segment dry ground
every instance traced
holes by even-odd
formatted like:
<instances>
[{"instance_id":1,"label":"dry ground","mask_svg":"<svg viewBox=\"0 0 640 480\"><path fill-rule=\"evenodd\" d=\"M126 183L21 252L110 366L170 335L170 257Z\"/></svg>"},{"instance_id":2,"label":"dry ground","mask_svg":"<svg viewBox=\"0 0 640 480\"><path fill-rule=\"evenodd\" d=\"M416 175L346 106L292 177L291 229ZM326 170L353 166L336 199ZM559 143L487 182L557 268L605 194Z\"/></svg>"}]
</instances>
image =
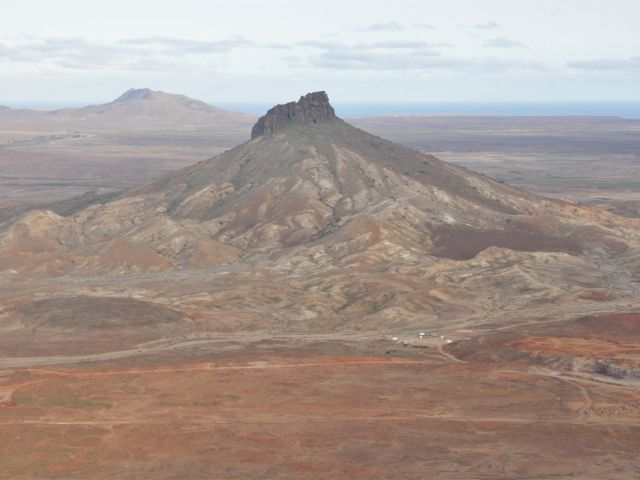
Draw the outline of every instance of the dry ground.
<instances>
[{"instance_id":1,"label":"dry ground","mask_svg":"<svg viewBox=\"0 0 640 480\"><path fill-rule=\"evenodd\" d=\"M633 479L640 470L637 451L640 434L640 391L625 384L553 373L528 366L484 362L463 363L441 355L436 348L400 347L384 338L377 340L330 341L292 340L247 342L103 363L4 370L0 377L6 408L0 409L0 478L89 478L224 479L375 478L442 479L495 478L588 478Z\"/></svg>"},{"instance_id":2,"label":"dry ground","mask_svg":"<svg viewBox=\"0 0 640 480\"><path fill-rule=\"evenodd\" d=\"M15 125L0 124L0 207L51 202L88 193L105 193L131 187L213 156L246 140L250 131L252 119L242 122L230 123L226 125L177 125L173 128L141 128L122 131L117 125L85 127L80 124L77 132L61 131L52 131L50 125L31 125L17 129Z\"/></svg>"}]
</instances>

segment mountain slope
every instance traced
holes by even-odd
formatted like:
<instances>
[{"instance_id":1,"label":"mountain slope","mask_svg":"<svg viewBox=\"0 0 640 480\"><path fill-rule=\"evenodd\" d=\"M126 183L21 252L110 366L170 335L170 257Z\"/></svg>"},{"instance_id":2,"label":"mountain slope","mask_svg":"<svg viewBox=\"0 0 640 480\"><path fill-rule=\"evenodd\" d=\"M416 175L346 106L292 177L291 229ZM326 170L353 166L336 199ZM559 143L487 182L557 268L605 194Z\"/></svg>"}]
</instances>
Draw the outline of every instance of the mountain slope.
<instances>
[{"instance_id":1,"label":"mountain slope","mask_svg":"<svg viewBox=\"0 0 640 480\"><path fill-rule=\"evenodd\" d=\"M367 222L366 230L384 235L393 230L390 240L402 246L410 239L420 252L455 257L472 257L485 247L498 246L520 250L547 250L574 253L590 248L595 232L616 238L621 235L592 224L595 220L624 225L625 221L600 211L533 196L482 176L373 136L336 118L325 96L321 102L311 94L296 103L271 111L256 124L261 132L250 141L213 158L149 184L125 192L113 201L76 212L72 219L83 231L82 235L65 230L70 242L78 244L105 239L139 237L149 230L151 224L168 224L245 251L269 251L314 243L326 243L341 232ZM319 118L307 118L295 109L315 101ZM70 217L61 217L61 223L72 221ZM259 126L265 123L272 125L266 129Z\"/></svg>"},{"instance_id":2,"label":"mountain slope","mask_svg":"<svg viewBox=\"0 0 640 480\"><path fill-rule=\"evenodd\" d=\"M267 308L269 298L288 298L291 304L268 306L268 317L282 319L316 318L330 324L368 321L368 325L388 326L426 316L469 315L487 302L520 306L546 298L572 300L582 289L600 287L634 291L629 281L638 275L639 222L602 211L530 195L475 173L381 139L337 119L322 91L270 110L254 127L253 139L214 158L126 192L64 210L30 212L4 229L0 237L0 275L17 277L137 272L177 272L196 268L223 269L226 283L206 292L219 308L244 315ZM241 301L228 302L250 284L252 290Z\"/></svg>"}]
</instances>

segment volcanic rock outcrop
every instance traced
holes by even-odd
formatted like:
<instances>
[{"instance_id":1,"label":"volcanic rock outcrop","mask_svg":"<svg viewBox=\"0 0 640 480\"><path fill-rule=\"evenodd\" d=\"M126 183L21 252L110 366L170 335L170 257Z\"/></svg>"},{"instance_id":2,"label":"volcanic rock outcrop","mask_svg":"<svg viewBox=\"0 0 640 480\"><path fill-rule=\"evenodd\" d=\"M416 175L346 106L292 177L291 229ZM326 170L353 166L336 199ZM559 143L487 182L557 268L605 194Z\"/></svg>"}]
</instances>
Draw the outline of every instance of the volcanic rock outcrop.
<instances>
[{"instance_id":1,"label":"volcanic rock outcrop","mask_svg":"<svg viewBox=\"0 0 640 480\"><path fill-rule=\"evenodd\" d=\"M278 105L269 110L266 114L257 121L252 130L251 139L264 135L272 135L282 130L291 125L302 125L322 123L333 121L337 119L333 107L330 105L328 95L323 91L310 93L301 97L298 102L292 102L282 105Z\"/></svg>"}]
</instances>

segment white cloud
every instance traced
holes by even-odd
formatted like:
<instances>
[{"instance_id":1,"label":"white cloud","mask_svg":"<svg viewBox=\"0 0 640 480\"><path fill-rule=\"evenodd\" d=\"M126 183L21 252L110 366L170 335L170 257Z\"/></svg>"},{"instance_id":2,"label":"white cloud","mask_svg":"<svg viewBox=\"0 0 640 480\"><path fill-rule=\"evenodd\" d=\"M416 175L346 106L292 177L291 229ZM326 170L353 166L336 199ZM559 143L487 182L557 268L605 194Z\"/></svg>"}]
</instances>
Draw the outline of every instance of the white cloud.
<instances>
[{"instance_id":1,"label":"white cloud","mask_svg":"<svg viewBox=\"0 0 640 480\"><path fill-rule=\"evenodd\" d=\"M441 48L453 46L443 42L432 43L421 40L391 40L372 42L357 42L353 43L334 41L320 41L300 41L296 45L302 49L301 56L310 50L306 55L306 65L320 69L378 71L384 70L401 72L407 70L425 71L474 72L501 72L513 70L526 70L546 71L551 68L539 62L518 59L505 59L490 57L464 56L447 51L445 56ZM303 62L298 61L297 66L303 66Z\"/></svg>"},{"instance_id":2,"label":"white cloud","mask_svg":"<svg viewBox=\"0 0 640 480\"><path fill-rule=\"evenodd\" d=\"M486 40L483 45L486 47L499 48L523 48L527 46L524 43L517 41L504 37L498 37Z\"/></svg>"},{"instance_id":3,"label":"white cloud","mask_svg":"<svg viewBox=\"0 0 640 480\"><path fill-rule=\"evenodd\" d=\"M632 70L640 70L640 55L627 58L604 58L585 60L579 60L567 62L567 66L572 69L598 71Z\"/></svg>"},{"instance_id":4,"label":"white cloud","mask_svg":"<svg viewBox=\"0 0 640 480\"><path fill-rule=\"evenodd\" d=\"M328 50L342 51L347 50L373 50L380 49L391 50L422 49L431 49L437 47L446 47L451 45L446 43L432 43L420 40L391 40L372 42L358 42L352 43L337 41L307 40L309 41L301 41L296 43L297 46Z\"/></svg>"},{"instance_id":5,"label":"white cloud","mask_svg":"<svg viewBox=\"0 0 640 480\"><path fill-rule=\"evenodd\" d=\"M375 23L363 26L356 27L355 30L362 32L405 32L411 30L432 30L436 28L435 25L423 22L417 22L409 24L404 24L397 21L388 21L390 22Z\"/></svg>"},{"instance_id":6,"label":"white cloud","mask_svg":"<svg viewBox=\"0 0 640 480\"><path fill-rule=\"evenodd\" d=\"M490 57L482 58L472 57L468 58L446 57L439 52L429 48L399 51L379 50L364 51L355 49L339 50L327 50L321 53L309 56L309 63L314 67L345 70L383 70L400 72L405 70L467 72L482 72L495 73L513 70L529 70L544 71L550 68L546 66L535 62L528 62L517 59L502 60Z\"/></svg>"},{"instance_id":7,"label":"white cloud","mask_svg":"<svg viewBox=\"0 0 640 480\"><path fill-rule=\"evenodd\" d=\"M486 22L478 23L466 26L470 28L478 30L493 30L501 28L500 24L494 21L488 21Z\"/></svg>"},{"instance_id":8,"label":"white cloud","mask_svg":"<svg viewBox=\"0 0 640 480\"><path fill-rule=\"evenodd\" d=\"M380 32L400 32L406 30L406 27L400 23L396 21L391 21L387 22L381 23L376 23L357 28L361 31Z\"/></svg>"},{"instance_id":9,"label":"white cloud","mask_svg":"<svg viewBox=\"0 0 640 480\"><path fill-rule=\"evenodd\" d=\"M240 36L233 37L215 41L203 41L180 38L163 37L130 38L119 41L119 44L133 46L143 46L159 50L180 52L190 54L206 54L214 52L228 52L235 48L254 45L254 43Z\"/></svg>"},{"instance_id":10,"label":"white cloud","mask_svg":"<svg viewBox=\"0 0 640 480\"><path fill-rule=\"evenodd\" d=\"M39 38L29 36L0 42L0 58L4 58L12 62L30 63L43 66L51 65L66 69L85 70L142 70L157 71L175 68L170 65L183 64L187 57L202 57L215 58L242 48L262 48L276 50L287 50L292 47L283 44L271 43L260 44L239 36L234 36L217 40L204 41L191 39L159 36L151 37L132 37L109 42L90 40L80 37L61 37Z\"/></svg>"},{"instance_id":11,"label":"white cloud","mask_svg":"<svg viewBox=\"0 0 640 480\"><path fill-rule=\"evenodd\" d=\"M392 2L328 0L310 12L300 0L235 0L229 3L206 0L111 0L102 3L83 0L8 0L2 3L0 42L0 100L43 98L98 100L136 84L213 99L287 99L290 91L327 88L344 99L361 98L421 100L436 99L586 99L637 98L640 78L637 21L640 16L640 0L612 0L616 7L604 8L602 0L489 0L448 0L444 2L396 0Z\"/></svg>"},{"instance_id":12,"label":"white cloud","mask_svg":"<svg viewBox=\"0 0 640 480\"><path fill-rule=\"evenodd\" d=\"M436 28L436 26L431 24L419 22L411 25L411 28L427 30L432 30Z\"/></svg>"}]
</instances>

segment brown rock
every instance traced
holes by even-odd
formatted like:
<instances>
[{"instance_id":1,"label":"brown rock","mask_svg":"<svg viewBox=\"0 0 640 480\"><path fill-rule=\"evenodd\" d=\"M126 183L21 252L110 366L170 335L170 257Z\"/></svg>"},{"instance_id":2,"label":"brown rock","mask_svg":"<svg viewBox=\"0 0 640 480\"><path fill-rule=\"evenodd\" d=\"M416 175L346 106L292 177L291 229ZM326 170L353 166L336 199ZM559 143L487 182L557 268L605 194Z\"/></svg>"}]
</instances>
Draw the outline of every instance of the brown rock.
<instances>
[{"instance_id":1,"label":"brown rock","mask_svg":"<svg viewBox=\"0 0 640 480\"><path fill-rule=\"evenodd\" d=\"M303 125L329 122L337 119L334 109L329 102L328 95L323 91L318 91L302 96L298 102L292 102L282 105L277 105L269 110L265 115L261 117L253 127L251 137L252 139L264 135L272 135L294 124Z\"/></svg>"}]
</instances>

